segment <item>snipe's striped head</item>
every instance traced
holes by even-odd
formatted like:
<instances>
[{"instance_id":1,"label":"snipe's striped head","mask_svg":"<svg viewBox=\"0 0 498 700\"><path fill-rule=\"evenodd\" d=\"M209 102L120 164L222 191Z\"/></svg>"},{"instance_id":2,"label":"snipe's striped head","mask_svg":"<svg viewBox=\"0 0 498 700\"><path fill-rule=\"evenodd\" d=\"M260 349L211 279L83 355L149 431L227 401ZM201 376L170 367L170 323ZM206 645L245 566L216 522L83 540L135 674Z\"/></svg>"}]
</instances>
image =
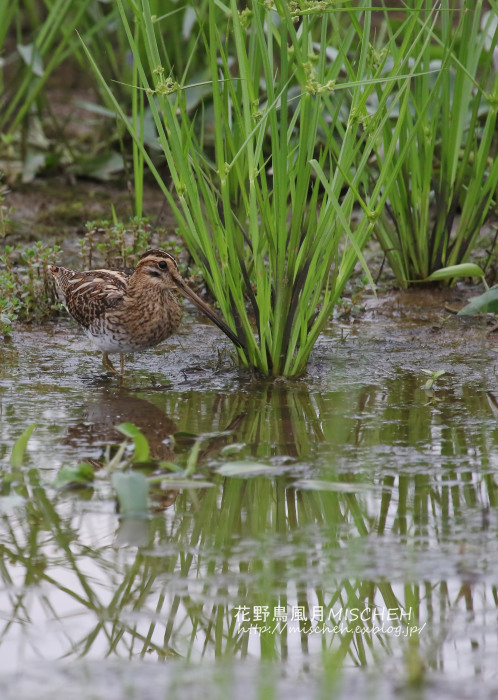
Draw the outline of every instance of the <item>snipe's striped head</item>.
<instances>
[{"instance_id":1,"label":"snipe's striped head","mask_svg":"<svg viewBox=\"0 0 498 700\"><path fill-rule=\"evenodd\" d=\"M137 276L147 275L150 285L158 284L170 288L178 288L183 281L175 258L170 254L160 249L149 249L139 257L134 274Z\"/></svg>"}]
</instances>

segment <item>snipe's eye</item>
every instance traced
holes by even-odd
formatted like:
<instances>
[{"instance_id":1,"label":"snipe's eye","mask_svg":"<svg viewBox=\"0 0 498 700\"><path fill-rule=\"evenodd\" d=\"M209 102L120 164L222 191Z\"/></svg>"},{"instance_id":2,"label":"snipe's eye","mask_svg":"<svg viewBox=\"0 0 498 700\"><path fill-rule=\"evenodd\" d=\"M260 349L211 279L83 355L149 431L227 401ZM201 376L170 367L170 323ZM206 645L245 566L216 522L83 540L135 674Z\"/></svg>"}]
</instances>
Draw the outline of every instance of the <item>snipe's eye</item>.
<instances>
[{"instance_id":1,"label":"snipe's eye","mask_svg":"<svg viewBox=\"0 0 498 700\"><path fill-rule=\"evenodd\" d=\"M167 262L165 261L161 261L158 263L158 267L161 269L167 269Z\"/></svg>"}]
</instances>

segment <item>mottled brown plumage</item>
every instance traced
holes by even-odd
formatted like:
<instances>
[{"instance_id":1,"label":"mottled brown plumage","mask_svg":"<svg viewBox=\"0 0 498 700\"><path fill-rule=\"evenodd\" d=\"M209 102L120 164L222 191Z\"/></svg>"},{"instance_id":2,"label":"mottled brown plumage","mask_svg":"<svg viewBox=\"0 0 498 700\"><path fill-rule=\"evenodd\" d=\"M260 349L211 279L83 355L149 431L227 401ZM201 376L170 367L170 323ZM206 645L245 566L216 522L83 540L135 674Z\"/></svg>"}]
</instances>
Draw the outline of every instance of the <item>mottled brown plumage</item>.
<instances>
[{"instance_id":1,"label":"mottled brown plumage","mask_svg":"<svg viewBox=\"0 0 498 700\"><path fill-rule=\"evenodd\" d=\"M51 270L68 311L83 328L96 347L103 352L103 363L106 368L117 373L108 357L108 353L121 353L121 375L124 361L123 353L141 350L157 345L178 329L182 315L182 308L176 296L176 290L188 298L236 344L241 345L236 335L183 281L174 257L160 249L150 249L141 256L135 270L114 270L100 269L79 272L59 266L51 266Z\"/></svg>"}]
</instances>

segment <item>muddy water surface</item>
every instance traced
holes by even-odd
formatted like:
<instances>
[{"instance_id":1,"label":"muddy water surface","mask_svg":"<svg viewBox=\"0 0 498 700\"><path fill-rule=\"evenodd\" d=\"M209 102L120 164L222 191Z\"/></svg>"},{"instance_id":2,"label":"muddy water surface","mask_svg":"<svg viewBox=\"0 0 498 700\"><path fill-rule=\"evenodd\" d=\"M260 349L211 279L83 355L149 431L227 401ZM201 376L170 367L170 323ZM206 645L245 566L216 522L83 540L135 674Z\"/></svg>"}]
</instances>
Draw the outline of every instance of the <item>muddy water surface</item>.
<instances>
[{"instance_id":1,"label":"muddy water surface","mask_svg":"<svg viewBox=\"0 0 498 700\"><path fill-rule=\"evenodd\" d=\"M316 345L307 375L299 380L267 382L236 368L221 333L194 313L186 317L181 332L157 348L128 359L125 381L108 376L78 329L71 322L17 330L0 348L0 412L3 456L0 507L0 690L2 698L104 698L225 697L252 698L293 697L493 697L498 690L497 659L498 561L498 424L493 409L498 390L498 339L486 335L485 323L452 318L442 308L449 293L424 292L371 300L362 319L351 325L333 324ZM60 469L87 460L103 465L123 438L114 427L123 422L135 423L147 437L152 457L185 467L196 436L204 435L191 484L179 489L157 479L150 493L149 518L127 519L117 515L111 480L98 472L94 487L71 492L53 487ZM22 468L11 469L8 458L14 442L28 425L37 422ZM424 369L446 371L431 391L424 391ZM157 463L142 470L150 477L160 473Z\"/></svg>"}]
</instances>

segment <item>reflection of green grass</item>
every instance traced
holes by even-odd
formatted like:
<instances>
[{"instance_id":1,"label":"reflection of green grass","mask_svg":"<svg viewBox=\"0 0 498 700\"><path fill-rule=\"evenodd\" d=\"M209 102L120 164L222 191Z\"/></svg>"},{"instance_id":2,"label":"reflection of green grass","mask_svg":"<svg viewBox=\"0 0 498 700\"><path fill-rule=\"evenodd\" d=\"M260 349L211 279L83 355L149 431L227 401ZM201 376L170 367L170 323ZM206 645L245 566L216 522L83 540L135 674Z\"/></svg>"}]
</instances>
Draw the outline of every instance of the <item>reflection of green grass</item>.
<instances>
[{"instance_id":1,"label":"reflection of green grass","mask_svg":"<svg viewBox=\"0 0 498 700\"><path fill-rule=\"evenodd\" d=\"M65 639L63 655L77 657L105 654L122 658L174 658L177 654L194 663L203 658L231 659L257 656L274 664L275 672L321 667L316 680L329 684L337 681L343 664L360 666L381 665L387 655L407 653L406 679L416 681L415 660L427 653L423 637L399 641L393 635L369 629L380 620L374 616L389 609L393 627L419 624L419 606L427 604L427 596L439 595L407 584L396 592L389 582L340 573L334 564L346 532L349 546L374 532L375 520L355 494L296 491L281 479L256 478L248 481L224 479L194 502L185 494L179 494L173 518L156 517L149 523L148 546L144 551L116 551L109 544L99 545L78 532L79 527L63 502L55 502L37 485L25 514L18 512L3 519L1 580L13 590L13 572L24 571L24 586L4 612L8 619L0 633L0 645L8 643L12 635L22 634L27 648L38 637L32 626L34 600L38 601L51 628ZM279 606L291 612L293 606L301 606L307 619L251 638L241 632L234 613L240 605L248 606L254 626L256 606L272 608ZM363 619L349 623L346 630L318 635L306 633L314 606L322 607L326 621L333 610L332 627L349 611L373 611ZM80 621L72 632L72 621ZM409 623L403 616L411 612Z\"/></svg>"},{"instance_id":2,"label":"reflection of green grass","mask_svg":"<svg viewBox=\"0 0 498 700\"><path fill-rule=\"evenodd\" d=\"M343 666L382 666L387 658L405 656L397 677L416 685L424 679L424 665L432 664L432 644L443 645L438 633L439 625L447 626L462 606L477 605L483 592L493 600L494 590L483 582L475 591L466 581L455 591L455 570L463 577L473 574L463 558L457 556L458 570L451 565L452 578L423 583L416 566L427 551L452 546L455 527L464 528L466 518L472 519L483 498L496 504L498 492L491 473L477 479L474 471L457 466L460 458L470 452L473 438L448 426L442 433L441 453L456 463L442 471L429 462L422 473L410 474L400 466L397 476L359 462L357 470L339 474L331 464L296 481L291 467L284 476L263 475L246 479L215 476L209 468L226 461L217 451L199 452L199 469L211 477L212 488L179 492L172 507L148 521L132 523L133 529L143 531L145 539L141 548L116 549L111 545L117 521L110 513L107 527L101 528L97 496L91 511L75 514L76 497L60 498L40 483L40 471L23 467L21 444L14 479L3 479L3 494L18 493L26 498L24 507L5 513L0 526L1 578L12 597L2 599L5 623L0 631L0 646L23 635L28 648L37 636L34 607L39 605L49 625L46 649L50 655L50 633L60 635L66 657L108 655L123 658L185 658L193 663L212 658L222 660L258 658L273 665L275 673L311 670L325 687L337 681ZM340 442L362 454L370 445L387 444L387 423L399 443L396 420L413 401L413 391L420 379L410 375L403 397L397 392L398 411L381 393L371 394L367 403L360 391L353 407L351 396L343 396L359 423L366 402L384 431L381 439L376 430L358 426L340 411L328 413L320 398L268 384L242 396L204 396L204 408L220 422L212 428L226 427L242 414L234 439L260 439L258 459L263 461L289 450L289 429L295 437L295 457L303 461L330 435L341 433ZM253 638L241 632L234 614L238 606L249 606L249 623L258 624L256 608L303 608L305 620ZM456 403L447 401L435 412L423 404L417 408L415 436L410 434L407 420L402 444L427 444L447 403L450 411ZM335 622L349 610L372 611L344 629L316 636L308 631L316 605ZM390 624L403 630L430 621L423 634L402 639L374 626L385 609L390 611ZM480 470L487 460L487 446L480 442ZM185 407L185 396L176 397Z\"/></svg>"},{"instance_id":3,"label":"reflection of green grass","mask_svg":"<svg viewBox=\"0 0 498 700\"><path fill-rule=\"evenodd\" d=\"M355 499L327 495L324 503L319 494L295 492L270 479L254 479L248 482L228 480L207 491L194 503L179 495L178 513L167 532L162 518L155 518L150 524L149 541L156 543L157 549L131 556L125 564L106 547L89 549L79 538L69 516L61 517L59 511L63 504L52 503L43 487L37 486L28 507L29 518L12 515L4 522L3 555L9 559L1 571L4 583L11 581L10 565L24 567L26 586L45 584L40 594L47 616L57 621L68 637L67 654L84 655L91 652L92 646L105 640L110 654L134 656L154 652L160 657L176 651L191 659L206 656L246 655L248 638L240 634L234 620L235 605L301 605L309 618L312 598L351 607L365 605L373 589L358 582L336 581L339 588L331 593L317 590L313 584L307 592L306 577L296 580L296 570L310 568L324 545L329 549L337 545L338 524L343 526L350 516L350 508L360 507ZM82 637L74 638L52 599L56 595L71 598L75 615L86 610L88 630ZM266 634L261 637L262 658L285 658L290 635L285 631L281 634ZM318 524L319 540L306 553L298 531ZM19 615L30 617L22 596L13 608L11 622L3 631L4 643ZM401 605L392 597L388 600L389 586L381 585L378 590L391 607ZM361 663L361 657L353 649L358 643L357 635L351 635L347 651ZM175 581L185 580L187 592L175 595ZM280 557L272 542L274 536L288 551ZM286 589L298 582L297 598L294 602ZM258 551L251 553L249 542L259 542ZM161 547L168 547L170 555L161 556ZM59 583L57 571L64 572Z\"/></svg>"}]
</instances>

